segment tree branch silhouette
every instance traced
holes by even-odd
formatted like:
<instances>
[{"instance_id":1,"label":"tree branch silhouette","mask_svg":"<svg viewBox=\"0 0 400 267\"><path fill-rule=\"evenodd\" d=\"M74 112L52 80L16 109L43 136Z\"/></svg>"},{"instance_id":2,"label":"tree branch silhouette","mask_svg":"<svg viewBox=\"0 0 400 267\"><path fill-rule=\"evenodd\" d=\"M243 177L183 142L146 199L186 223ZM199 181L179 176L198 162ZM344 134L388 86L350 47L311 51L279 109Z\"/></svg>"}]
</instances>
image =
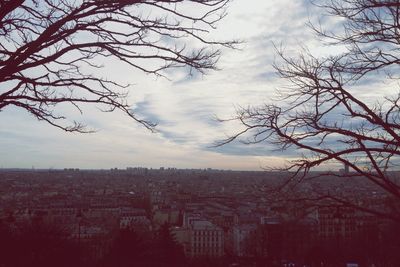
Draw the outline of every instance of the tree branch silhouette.
<instances>
[{"instance_id":1,"label":"tree branch silhouette","mask_svg":"<svg viewBox=\"0 0 400 267\"><path fill-rule=\"evenodd\" d=\"M57 108L63 104L71 105L82 114L81 105L95 104L108 113L119 109L137 122L152 130L156 124L140 118L132 111L131 106L127 101L127 95L130 85L108 79L96 73L96 69L103 68L101 61L107 58L113 58L128 66L149 74L165 77L165 69L188 67L203 73L216 69L216 64L221 53L220 47L233 48L237 41L224 41L212 40L207 35L226 14L225 10L229 0L160 0L101 0L81 1L59 0L6 0L0 2L0 112L11 105L25 110L37 118L68 132L91 132L81 122L69 123L65 115L59 113ZM187 48L192 42L201 44L192 49ZM190 2L190 10L184 7Z\"/></svg>"},{"instance_id":2,"label":"tree branch silhouette","mask_svg":"<svg viewBox=\"0 0 400 267\"><path fill-rule=\"evenodd\" d=\"M238 139L248 144L272 143L281 150L296 149L299 153L299 157L288 162L287 166L278 170L288 172L290 177L282 183L281 189L293 188L316 176L333 175L355 179L364 178L386 192L397 204L400 199L400 182L393 174L398 164L400 152L400 96L398 92L392 96L383 96L381 101L369 101L362 97L363 90L355 87L365 81L367 77L387 79L397 79L396 71L400 61L400 28L400 1L349 0L315 2L331 15L341 19L343 30L339 33L327 32L321 26L311 25L316 34L332 46L341 45L346 48L346 52L335 56L316 57L306 51L294 58L288 57L282 49L276 48L281 62L274 66L281 78L289 82L290 86L279 91L279 99L278 103L246 108L240 108L231 120L239 121L242 126L241 130L216 145L223 145ZM307 198L318 200L325 199L358 208L364 211L368 209L357 204L353 201L336 195L315 191ZM316 167L335 162L349 167L351 173L326 172L315 174L309 172ZM371 213L395 220L400 221L400 212L396 211L369 209ZM369 90L375 90L372 83Z\"/></svg>"}]
</instances>

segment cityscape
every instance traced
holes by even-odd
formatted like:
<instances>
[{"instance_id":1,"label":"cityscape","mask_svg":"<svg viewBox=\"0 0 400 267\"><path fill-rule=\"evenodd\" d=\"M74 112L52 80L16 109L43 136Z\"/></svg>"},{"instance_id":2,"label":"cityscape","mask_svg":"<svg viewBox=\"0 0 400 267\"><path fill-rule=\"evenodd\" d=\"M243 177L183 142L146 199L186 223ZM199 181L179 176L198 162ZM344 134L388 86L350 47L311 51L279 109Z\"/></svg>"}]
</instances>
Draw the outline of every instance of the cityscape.
<instances>
[{"instance_id":1,"label":"cityscape","mask_svg":"<svg viewBox=\"0 0 400 267\"><path fill-rule=\"evenodd\" d=\"M43 0L0 0L0 267L400 267L400 0Z\"/></svg>"},{"instance_id":2,"label":"cityscape","mask_svg":"<svg viewBox=\"0 0 400 267\"><path fill-rule=\"evenodd\" d=\"M27 266L28 262L37 266L64 266L59 257L69 264L76 266L308 266L342 266L347 263L356 263L362 266L396 266L399 261L397 236L399 229L389 220L328 199L317 204L299 200L304 196L310 196L321 190L334 192L356 203L362 202L364 207L380 211L389 206L400 208L395 201L390 205L391 198L384 192L364 183L344 182L346 178L320 177L298 190L296 198L291 201L281 192L276 189L283 178L288 177L288 173L253 171L255 172L224 171L209 169L187 169L165 168L154 169L131 167L125 169L93 170L66 169L60 170L4 169L0 171L1 196L0 201L1 250L3 254L0 263L4 265L9 260L17 262L14 266ZM9 230L16 235L27 229L33 230L27 241L12 248L6 237ZM72 255L64 255L56 250L63 247L67 241L76 246L65 251ZM18 257L20 252L33 258ZM73 263L65 261L75 255Z\"/></svg>"}]
</instances>

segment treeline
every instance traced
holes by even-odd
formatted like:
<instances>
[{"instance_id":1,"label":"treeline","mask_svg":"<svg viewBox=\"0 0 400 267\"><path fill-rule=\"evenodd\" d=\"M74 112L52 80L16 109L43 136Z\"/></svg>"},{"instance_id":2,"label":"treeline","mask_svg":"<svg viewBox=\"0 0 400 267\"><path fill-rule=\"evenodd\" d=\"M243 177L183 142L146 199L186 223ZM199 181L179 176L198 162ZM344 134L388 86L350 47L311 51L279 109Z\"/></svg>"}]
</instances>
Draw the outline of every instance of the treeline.
<instances>
[{"instance_id":1,"label":"treeline","mask_svg":"<svg viewBox=\"0 0 400 267\"><path fill-rule=\"evenodd\" d=\"M121 229L110 237L105 237L88 241L70 237L67 230L54 225L46 224L42 222L28 222L18 225L2 220L0 224L0 267L34 267L38 266L43 267L127 267L147 267L224 266L224 260L208 259L200 259L192 260L185 257L183 247L178 244L170 231L169 225L164 224L155 233L150 232L136 231L132 229ZM93 252L100 249L99 255Z\"/></svg>"},{"instance_id":2,"label":"treeline","mask_svg":"<svg viewBox=\"0 0 400 267\"><path fill-rule=\"evenodd\" d=\"M55 225L46 224L41 221L35 221L18 224L4 220L0 222L0 267L56 267L183 267L187 266L196 267L248 266L271 267L294 266L318 266L331 267L345 266L345 262L357 262L360 267L389 267L400 266L400 225L389 224L383 231L375 228L370 229L350 238L342 239L337 236L321 239L312 229L294 224L267 226L261 226L249 236L246 242L246 253L240 258L226 251L226 256L221 258L201 258L191 259L185 256L183 248L175 239L168 224L164 224L156 231L142 231L130 229L122 229L110 235L91 240L83 240L72 238L68 230ZM292 263L296 265L287 265Z\"/></svg>"},{"instance_id":3,"label":"treeline","mask_svg":"<svg viewBox=\"0 0 400 267\"><path fill-rule=\"evenodd\" d=\"M52 267L56 266L63 267L79 266L80 253L78 244L69 239L66 231L54 225L47 225L40 223L32 222L17 226L3 221L0 224L0 267L24 267L31 266Z\"/></svg>"},{"instance_id":4,"label":"treeline","mask_svg":"<svg viewBox=\"0 0 400 267\"><path fill-rule=\"evenodd\" d=\"M364 227L350 235L343 235L338 228L330 236L321 236L316 226L312 227L311 226L292 221L278 224L272 224L260 225L252 232L247 237L243 242L244 248L244 255L240 258L238 258L238 262L243 262L254 263L254 266L263 266L274 267L280 266L335 267L346 266L347 263L357 263L359 267L396 267L400 266L400 225L392 222L387 222L382 225L373 224L368 227ZM335 225L331 227L348 227L344 225Z\"/></svg>"},{"instance_id":5,"label":"treeline","mask_svg":"<svg viewBox=\"0 0 400 267\"><path fill-rule=\"evenodd\" d=\"M0 224L0 267L25 267L29 266L52 267L74 267L78 266L93 267L122 267L145 266L186 266L184 254L182 249L175 241L170 232L168 225L163 225L155 234L145 233L138 233L133 230L125 229L115 233L113 238L104 237L99 239L89 240L80 240L76 238L71 238L67 230L61 228L54 225L45 224L42 222L28 222L17 226L3 221ZM99 250L100 247L100 255L95 253L94 250Z\"/></svg>"}]
</instances>

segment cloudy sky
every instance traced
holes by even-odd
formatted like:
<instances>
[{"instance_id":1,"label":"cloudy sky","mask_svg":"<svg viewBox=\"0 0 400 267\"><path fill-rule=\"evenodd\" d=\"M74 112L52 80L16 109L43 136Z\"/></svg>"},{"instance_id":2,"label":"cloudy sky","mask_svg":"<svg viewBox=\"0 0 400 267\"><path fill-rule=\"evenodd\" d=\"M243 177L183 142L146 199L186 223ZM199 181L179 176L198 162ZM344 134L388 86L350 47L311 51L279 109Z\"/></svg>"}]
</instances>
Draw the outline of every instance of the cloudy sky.
<instances>
[{"instance_id":1,"label":"cloudy sky","mask_svg":"<svg viewBox=\"0 0 400 267\"><path fill-rule=\"evenodd\" d=\"M229 5L228 14L218 25L218 29L212 32L211 37L228 40L232 38L244 40L239 50L224 49L218 67L222 70L204 75L195 74L190 76L181 71L171 71L168 75L169 79L159 78L136 71L117 61L106 62L105 70L109 78L134 84L130 91L129 100L137 114L144 118L157 123L157 133L152 133L120 112L104 113L95 108L84 108L83 121L98 131L93 134L77 134L65 133L60 130L38 121L24 111L9 107L0 113L0 167L45 168L62 168L67 167L90 168L124 168L128 166L195 168L205 168L258 170L262 167L279 165L287 158L296 157L296 150L278 154L274 148L266 144L251 146L235 143L218 148L212 148L213 143L236 131L235 125L217 123L214 117L227 118L233 115L237 106L257 105L274 101L274 90L282 85L283 81L279 80L271 66L276 57L273 43L283 45L288 54L295 54L301 45L307 45L314 54L324 53L325 48L314 39L312 31L306 26L308 21L318 19L319 11L309 5L307 1L279 0L252 0L250 5L248 0L235 0Z\"/></svg>"}]
</instances>

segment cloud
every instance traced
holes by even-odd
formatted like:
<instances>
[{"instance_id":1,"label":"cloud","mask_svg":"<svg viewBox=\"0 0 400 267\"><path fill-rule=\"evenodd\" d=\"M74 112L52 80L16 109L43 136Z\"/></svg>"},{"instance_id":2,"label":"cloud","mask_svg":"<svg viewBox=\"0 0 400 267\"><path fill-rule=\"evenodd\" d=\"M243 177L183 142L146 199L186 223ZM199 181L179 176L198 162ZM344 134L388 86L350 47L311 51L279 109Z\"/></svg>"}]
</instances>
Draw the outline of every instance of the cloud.
<instances>
[{"instance_id":1,"label":"cloud","mask_svg":"<svg viewBox=\"0 0 400 267\"><path fill-rule=\"evenodd\" d=\"M263 142L256 144L248 144L238 141L234 141L223 146L215 147L206 147L210 151L214 151L218 153L226 155L243 156L251 156L268 157L270 156L286 158L291 158L298 157L298 152L295 150L287 150L283 151L279 150L279 148L274 146L267 142Z\"/></svg>"},{"instance_id":2,"label":"cloud","mask_svg":"<svg viewBox=\"0 0 400 267\"><path fill-rule=\"evenodd\" d=\"M202 78L204 78L204 74L203 74L195 69L193 69L195 68L186 67L179 69L180 71L180 75L181 77L177 79L177 80L173 82L173 85L179 85L192 82Z\"/></svg>"},{"instance_id":3,"label":"cloud","mask_svg":"<svg viewBox=\"0 0 400 267\"><path fill-rule=\"evenodd\" d=\"M313 34L305 25L309 20L319 15L307 1L279 0L268 1L256 0L250 4L248 0L237 0L230 3L227 16L218 25L217 30L209 32L209 38L216 40L240 39L245 41L239 50L223 49L223 53L218 65L221 70L203 75L194 71L189 77L190 68L170 69L165 73L169 79L146 75L116 60L102 59L105 68L100 70L98 74L109 79L131 84L128 101L138 117L158 124L158 133L153 134L136 123L121 112L103 113L92 107L85 107L83 116L66 107L61 111L72 115L73 119L80 119L100 132L89 135L66 134L42 122L38 122L28 115L15 110L0 112L0 123L6 127L0 131L0 144L2 148L0 155L0 165L7 167L28 167L32 165L46 167L59 167L102 168L132 166L174 166L183 168L206 167L230 169L260 169L261 166L281 163L284 158L294 157L297 152L293 150L277 153L272 146L262 144L253 146L234 143L214 149L209 147L212 143L238 130L237 125L216 122L215 116L227 118L235 114L235 106L257 105L273 100L275 89L280 87L283 81L276 76L272 64L276 58L273 43L284 44L288 53L294 55L298 53L299 43L309 45L319 53L326 53L313 38ZM162 42L172 44L170 39L163 37Z\"/></svg>"},{"instance_id":4,"label":"cloud","mask_svg":"<svg viewBox=\"0 0 400 267\"><path fill-rule=\"evenodd\" d=\"M151 106L151 102L149 100L145 99L145 100L137 102L132 110L135 115L144 120L158 125L161 124L165 124L166 122L161 119L153 110Z\"/></svg>"}]
</instances>

